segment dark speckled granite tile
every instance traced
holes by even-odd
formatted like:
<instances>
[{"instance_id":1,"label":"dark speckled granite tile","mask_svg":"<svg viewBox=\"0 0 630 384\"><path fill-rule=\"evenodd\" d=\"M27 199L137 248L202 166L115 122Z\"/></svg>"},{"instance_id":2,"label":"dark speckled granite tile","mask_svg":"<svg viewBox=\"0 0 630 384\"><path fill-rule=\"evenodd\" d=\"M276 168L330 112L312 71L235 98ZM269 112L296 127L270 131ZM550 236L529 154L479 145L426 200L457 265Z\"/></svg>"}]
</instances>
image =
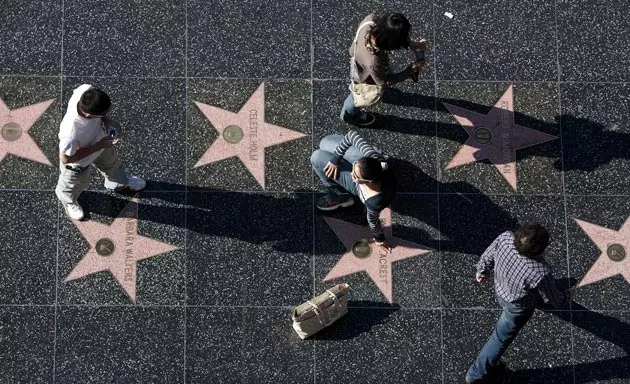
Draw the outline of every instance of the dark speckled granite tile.
<instances>
[{"instance_id":1,"label":"dark speckled granite tile","mask_svg":"<svg viewBox=\"0 0 630 384\"><path fill-rule=\"evenodd\" d=\"M36 108L37 103L52 102L43 112L31 127L22 127L22 135L17 141L8 141L0 134L0 159L0 179L0 188L17 189L54 189L58 175L58 138L60 115L60 95L59 78L13 77L0 77L0 98L12 113L19 109L26 108ZM16 123L17 115L5 117L0 115L0 122L3 126L7 123ZM27 158L6 153L7 150L18 153L31 153ZM32 139L27 142L26 134ZM24 146L30 142L33 146ZM38 162L30 159L38 159ZM23 131L28 128L28 132Z\"/></svg>"},{"instance_id":2,"label":"dark speckled granite tile","mask_svg":"<svg viewBox=\"0 0 630 384\"><path fill-rule=\"evenodd\" d=\"M377 121L371 127L357 127L344 122L339 117L344 101L349 93L347 82L339 81L315 81L313 93L314 107L314 121L313 144L317 149L322 138L331 134L345 134L350 130L355 130L371 143L399 161L396 163L399 192L435 192L437 175L436 162L435 111L434 87L432 83L415 83L408 82L386 90L383 96L383 102L369 109L377 115ZM321 184L317 178L315 187L321 189Z\"/></svg>"},{"instance_id":3,"label":"dark speckled granite tile","mask_svg":"<svg viewBox=\"0 0 630 384\"><path fill-rule=\"evenodd\" d=\"M0 260L0 304L53 304L55 300L55 263L57 251L57 206L56 199L51 192L19 191L1 191L0 196L0 229L0 244L2 244L2 256Z\"/></svg>"},{"instance_id":4,"label":"dark speckled granite tile","mask_svg":"<svg viewBox=\"0 0 630 384\"><path fill-rule=\"evenodd\" d=\"M572 359L571 346L570 324L553 315L537 311L522 330L502 358L510 371L505 382L514 384L523 383L572 383L571 364ZM445 310L443 314L443 323L444 373L445 382L452 383L464 382L464 378L468 369L487 340L501 312L497 310Z\"/></svg>"},{"instance_id":5,"label":"dark speckled granite tile","mask_svg":"<svg viewBox=\"0 0 630 384\"><path fill-rule=\"evenodd\" d=\"M42 383L53 383L53 369L55 309L51 307L0 307L0 339L2 343L2 352L0 356L0 381L7 384L20 383L38 384Z\"/></svg>"},{"instance_id":6,"label":"dark speckled granite tile","mask_svg":"<svg viewBox=\"0 0 630 384\"><path fill-rule=\"evenodd\" d=\"M241 384L246 381L247 372L245 369L243 343L245 335L245 308L227 308L187 307L186 312L186 384L227 383Z\"/></svg>"},{"instance_id":7,"label":"dark speckled granite tile","mask_svg":"<svg viewBox=\"0 0 630 384\"><path fill-rule=\"evenodd\" d=\"M310 194L273 194L221 192L217 193L199 192L189 192L188 199L189 210L187 214L188 230L187 245L188 269L188 304L196 305L294 305L312 296L312 198Z\"/></svg>"},{"instance_id":8,"label":"dark speckled granite tile","mask_svg":"<svg viewBox=\"0 0 630 384\"><path fill-rule=\"evenodd\" d=\"M215 382L222 383L292 383L296 381L296 375L301 375L300 382L313 383L313 342L300 340L290 325L290 308L219 308L195 307L187 309L187 377L186 382L190 384Z\"/></svg>"},{"instance_id":9,"label":"dark speckled granite tile","mask_svg":"<svg viewBox=\"0 0 630 384\"><path fill-rule=\"evenodd\" d=\"M188 2L188 74L197 77L305 78L310 77L311 64L310 49L310 2L306 0L282 0L271 2L264 2L252 0L230 0L210 1L194 0Z\"/></svg>"},{"instance_id":10,"label":"dark speckled granite tile","mask_svg":"<svg viewBox=\"0 0 630 384\"><path fill-rule=\"evenodd\" d=\"M55 377L57 383L85 383L89 382L108 383L183 383L185 325L183 308L160 308L82 307L61 307L58 313L56 351L56 368Z\"/></svg>"},{"instance_id":11,"label":"dark speckled granite tile","mask_svg":"<svg viewBox=\"0 0 630 384\"><path fill-rule=\"evenodd\" d=\"M626 384L630 378L630 312L609 312L573 311L572 315L575 362L575 373L576 383Z\"/></svg>"},{"instance_id":12,"label":"dark speckled granite tile","mask_svg":"<svg viewBox=\"0 0 630 384\"><path fill-rule=\"evenodd\" d=\"M262 183L258 181L238 157L232 157L196 167L194 167L210 147L220 136L211 123L193 102L197 102L217 107L237 114L259 87L264 83L264 103L265 123L271 124L306 135L305 136L268 147L265 151L265 190L276 191L289 191L310 190L312 186L310 159L312 146L311 141L311 83L303 80L277 81L243 80L215 80L195 79L189 81L189 117L187 138L188 142L188 183L192 186L209 187L230 190L249 191L262 189ZM257 135L262 136L265 128L258 122Z\"/></svg>"},{"instance_id":13,"label":"dark speckled granite tile","mask_svg":"<svg viewBox=\"0 0 630 384\"><path fill-rule=\"evenodd\" d=\"M392 263L392 293L393 305L405 307L430 308L440 306L440 257L437 251L439 234L438 228L437 195L399 195L392 206L393 236L435 250L430 252ZM315 211L315 292L321 292L338 283L346 282L351 286L353 298L361 303L377 303L388 305L387 299L367 273L362 271L329 281L322 281L332 268L339 262L346 250L343 244L323 218L330 217L368 228L364 212L358 202L351 208L328 213Z\"/></svg>"},{"instance_id":14,"label":"dark speckled granite tile","mask_svg":"<svg viewBox=\"0 0 630 384\"><path fill-rule=\"evenodd\" d=\"M567 201L569 258L572 277L579 283L587 276L590 269L600 258L602 251L586 231L582 229L576 220L585 222L614 231L619 231L630 216L630 200L626 197L588 196L590 197L569 197ZM628 262L628 249L626 244L626 257L624 261L620 261L607 268L610 273L610 277L600 274L599 279L588 284L575 289L576 301L590 308L598 310L629 310L628 299L630 295L630 282L618 273ZM615 243L616 241L610 238L609 243ZM619 267L619 269L613 269L613 265ZM627 245L629 239L625 239Z\"/></svg>"},{"instance_id":15,"label":"dark speckled granite tile","mask_svg":"<svg viewBox=\"0 0 630 384\"><path fill-rule=\"evenodd\" d=\"M150 2L114 0L105 3L97 0L66 0L64 4L64 24L63 67L64 75L79 76L185 76L185 2L180 0Z\"/></svg>"},{"instance_id":16,"label":"dark speckled granite tile","mask_svg":"<svg viewBox=\"0 0 630 384\"><path fill-rule=\"evenodd\" d=\"M61 49L61 1L30 1L8 0L2 2L2 12L0 12L0 23L3 27L0 31L0 74L21 74L58 75L60 71Z\"/></svg>"},{"instance_id":17,"label":"dark speckled granite tile","mask_svg":"<svg viewBox=\"0 0 630 384\"><path fill-rule=\"evenodd\" d=\"M630 129L626 123L630 117L630 86L623 84L561 84L562 104L562 123L566 193L571 194L627 194L630 187L630 179L627 172L630 167Z\"/></svg>"},{"instance_id":18,"label":"dark speckled granite tile","mask_svg":"<svg viewBox=\"0 0 630 384\"><path fill-rule=\"evenodd\" d=\"M471 2L464 0L446 0L435 4L436 26L437 78L448 80L494 80L553 81L557 80L557 64L554 4L550 2L541 3L535 0L502 0L482 2ZM443 15L448 11L455 16L451 19Z\"/></svg>"},{"instance_id":19,"label":"dark speckled granite tile","mask_svg":"<svg viewBox=\"0 0 630 384\"><path fill-rule=\"evenodd\" d=\"M467 370L474 361L479 351L487 340L500 314L500 310L452 310L446 309L442 311L442 343L444 364L443 368L444 374L444 383L463 383Z\"/></svg>"},{"instance_id":20,"label":"dark speckled granite tile","mask_svg":"<svg viewBox=\"0 0 630 384\"><path fill-rule=\"evenodd\" d=\"M68 102L74 90L82 84L90 84L105 91L112 100L112 106L108 116L121 124L123 132L121 136L122 142L118 148L118 153L123 163L123 167L128 175L144 178L147 182L147 190L185 190L185 154L186 150L185 133L185 120L186 116L185 97L186 93L185 80L181 79L127 79L123 80L111 78L65 78L64 83L64 94L63 113L68 109ZM104 179L96 169L92 168L90 189L104 190Z\"/></svg>"},{"instance_id":21,"label":"dark speckled granite tile","mask_svg":"<svg viewBox=\"0 0 630 384\"><path fill-rule=\"evenodd\" d=\"M442 266L442 291L443 305L447 307L466 308L477 307L496 308L492 283L481 285L475 281L476 264L480 256L498 235L507 230L515 230L520 222L531 221L539 222L549 231L552 241L546 252L546 259L552 268L556 279L567 278L567 269L564 206L562 197L487 196L481 195L440 195L440 215Z\"/></svg>"},{"instance_id":22,"label":"dark speckled granite tile","mask_svg":"<svg viewBox=\"0 0 630 384\"><path fill-rule=\"evenodd\" d=\"M448 165L469 137L466 131L446 108L444 103L456 106L482 114L488 114L502 96L508 90L509 84L495 83L474 83L440 82L437 89L439 114L438 139L439 162L441 178L440 192L467 192L467 185L456 182L461 181L472 184L483 193L522 194L562 194L561 155L560 127L558 123L559 109L557 85L543 83L518 83L513 86L514 104L514 120L515 124L554 136L559 138L528 147L516 150L517 190L513 188L494 165L488 160L478 161L447 169Z\"/></svg>"},{"instance_id":23,"label":"dark speckled granite tile","mask_svg":"<svg viewBox=\"0 0 630 384\"><path fill-rule=\"evenodd\" d=\"M520 333L516 339L508 349L503 358L508 368L513 372L507 381L510 384L542 384L571 383L573 379L571 365L573 361L571 339L571 324L562 318L568 318L568 311L558 316L552 313L537 311Z\"/></svg>"},{"instance_id":24,"label":"dark speckled granite tile","mask_svg":"<svg viewBox=\"0 0 630 384\"><path fill-rule=\"evenodd\" d=\"M139 236L164 243L177 249L149 257L137 263L136 304L176 305L185 303L185 282L184 277L185 253L184 194L180 192L164 193L144 192L139 195L139 202L137 206L139 219L137 235L133 233L127 235L124 245L114 242L114 247L124 248L126 253L130 249L128 242L145 241ZM110 271L102 271L73 280L64 281L85 256L90 246L83 234L66 215L64 210L60 208L59 253L59 282L58 293L60 302L66 304L129 305L134 304L119 282ZM94 226L95 238L107 238L105 226L111 226L124 208L130 202L128 198L93 192L86 192L78 199L88 214L90 223L81 222L77 224ZM144 246L155 246L155 243L148 244L144 242ZM131 252L140 252L137 247ZM84 231L91 228L82 226Z\"/></svg>"},{"instance_id":25,"label":"dark speckled granite tile","mask_svg":"<svg viewBox=\"0 0 630 384\"><path fill-rule=\"evenodd\" d=\"M432 3L426 0L410 2L398 0L342 1L326 0L313 2L313 22L315 27L313 31L314 57L314 77L320 79L344 79L349 78L349 47L356 34L356 30L363 19L372 12L379 14L387 12L400 12L406 16L412 26L410 37L414 40L426 39L431 49L433 45ZM411 53L405 50L401 50L390 53L390 67L395 72L400 71L413 61ZM430 66L424 73L423 77L427 79L434 79L433 69L434 62L433 55L429 56Z\"/></svg>"},{"instance_id":26,"label":"dark speckled granite tile","mask_svg":"<svg viewBox=\"0 0 630 384\"><path fill-rule=\"evenodd\" d=\"M297 375L301 377L300 382L307 383L314 383L314 365L318 364L314 360L312 343L301 341L291 326L291 308L247 308L244 310L246 325L246 337L242 345L244 358L247 363L245 369L248 375L248 382L265 384L288 383L295 383Z\"/></svg>"},{"instance_id":27,"label":"dark speckled granite tile","mask_svg":"<svg viewBox=\"0 0 630 384\"><path fill-rule=\"evenodd\" d=\"M561 71L561 79L571 81L630 81L630 75L627 70L630 63L630 36L626 33L630 27L630 12L627 7L627 3L621 0L604 0L600 1L578 0L558 0L557 5L557 12L559 55Z\"/></svg>"},{"instance_id":28,"label":"dark speckled granite tile","mask_svg":"<svg viewBox=\"0 0 630 384\"><path fill-rule=\"evenodd\" d=\"M430 310L409 310L393 308L372 308L368 309L350 308L348 314L333 325L317 335L315 344L316 366L316 383L375 383L379 382L396 383L441 383L442 370L440 312Z\"/></svg>"}]
</instances>

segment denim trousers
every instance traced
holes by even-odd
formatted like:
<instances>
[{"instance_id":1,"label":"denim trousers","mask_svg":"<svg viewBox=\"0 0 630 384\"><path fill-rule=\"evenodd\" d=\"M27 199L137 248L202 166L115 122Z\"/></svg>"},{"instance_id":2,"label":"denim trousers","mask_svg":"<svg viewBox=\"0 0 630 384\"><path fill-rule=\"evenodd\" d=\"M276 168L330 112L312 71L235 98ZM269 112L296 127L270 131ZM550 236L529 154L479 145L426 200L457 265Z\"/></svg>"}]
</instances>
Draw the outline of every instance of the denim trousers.
<instances>
[{"instance_id":1,"label":"denim trousers","mask_svg":"<svg viewBox=\"0 0 630 384\"><path fill-rule=\"evenodd\" d=\"M360 119L361 109L356 107L354 103L353 93L350 93L348 97L345 99L342 110L340 116L341 119L347 122L355 122Z\"/></svg>"},{"instance_id":2,"label":"denim trousers","mask_svg":"<svg viewBox=\"0 0 630 384\"><path fill-rule=\"evenodd\" d=\"M503 310L488 340L481 350L473 365L469 369L466 376L468 381L479 380L486 380L500 365L501 357L533 314L536 308L535 306L525 306L518 303L510 303L497 296L500 304Z\"/></svg>"},{"instance_id":3,"label":"denim trousers","mask_svg":"<svg viewBox=\"0 0 630 384\"><path fill-rule=\"evenodd\" d=\"M358 195L357 186L353 181L351 176L353 163L363 157L360 151L354 147L350 147L346 152L338 165L338 174L336 179L330 179L325 174L324 168L331 159L335 150L344 137L341 135L328 135L321 140L319 147L311 156L311 163L315 172L329 192L338 195L349 194Z\"/></svg>"}]
</instances>

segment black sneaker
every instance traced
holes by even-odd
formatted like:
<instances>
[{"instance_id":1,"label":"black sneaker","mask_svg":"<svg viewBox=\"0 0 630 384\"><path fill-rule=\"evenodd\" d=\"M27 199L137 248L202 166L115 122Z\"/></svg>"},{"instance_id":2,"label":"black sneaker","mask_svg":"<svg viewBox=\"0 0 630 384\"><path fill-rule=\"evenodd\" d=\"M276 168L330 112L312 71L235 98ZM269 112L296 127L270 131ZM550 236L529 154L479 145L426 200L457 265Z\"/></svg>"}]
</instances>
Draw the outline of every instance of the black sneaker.
<instances>
[{"instance_id":1,"label":"black sneaker","mask_svg":"<svg viewBox=\"0 0 630 384\"><path fill-rule=\"evenodd\" d=\"M351 195L332 196L328 193L327 195L319 199L316 204L317 208L323 211L331 211L336 209L340 207L351 207L354 203L354 199Z\"/></svg>"},{"instance_id":2,"label":"black sneaker","mask_svg":"<svg viewBox=\"0 0 630 384\"><path fill-rule=\"evenodd\" d=\"M347 120L344 118L343 120L348 123L358 126L367 126L371 125L375 122L376 118L373 114L365 111L361 111L360 117L358 119L354 120Z\"/></svg>"},{"instance_id":3,"label":"black sneaker","mask_svg":"<svg viewBox=\"0 0 630 384\"><path fill-rule=\"evenodd\" d=\"M374 114L364 111L363 112L362 110L360 119L357 120L352 122L352 124L360 126L368 126L374 124L376 118Z\"/></svg>"}]
</instances>

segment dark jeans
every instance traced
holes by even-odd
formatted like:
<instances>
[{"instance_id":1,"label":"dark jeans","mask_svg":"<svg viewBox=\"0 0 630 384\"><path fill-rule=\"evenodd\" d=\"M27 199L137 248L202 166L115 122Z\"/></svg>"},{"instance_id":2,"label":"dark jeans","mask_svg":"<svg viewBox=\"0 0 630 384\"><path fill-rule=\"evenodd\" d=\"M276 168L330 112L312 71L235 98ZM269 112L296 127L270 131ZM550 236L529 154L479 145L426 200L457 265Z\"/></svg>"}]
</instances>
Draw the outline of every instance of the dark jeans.
<instances>
[{"instance_id":1,"label":"dark jeans","mask_svg":"<svg viewBox=\"0 0 630 384\"><path fill-rule=\"evenodd\" d=\"M314 151L311 157L311 162L314 170L320 179L323 185L332 193L339 195L350 193L354 195L358 195L357 190L357 186L352 180L351 174L352 170L352 164L356 161L363 157L360 151L356 147L351 147L347 150L339 164L338 174L336 179L331 179L326 176L324 170L325 165L329 162L332 157L335 150L344 137L340 135L328 135L321 140L318 150Z\"/></svg>"},{"instance_id":2,"label":"dark jeans","mask_svg":"<svg viewBox=\"0 0 630 384\"><path fill-rule=\"evenodd\" d=\"M509 303L498 296L498 300L503 309L503 311L496 324L488 340L481 350L473 365L469 369L467 373L467 381L487 379L499 367L500 363L501 357L533 314L536 308L535 306L523 306L516 303Z\"/></svg>"},{"instance_id":3,"label":"dark jeans","mask_svg":"<svg viewBox=\"0 0 630 384\"><path fill-rule=\"evenodd\" d=\"M355 122L360 122L361 110L354 105L354 100L352 92L351 92L344 102L340 117L343 120L350 123Z\"/></svg>"}]
</instances>

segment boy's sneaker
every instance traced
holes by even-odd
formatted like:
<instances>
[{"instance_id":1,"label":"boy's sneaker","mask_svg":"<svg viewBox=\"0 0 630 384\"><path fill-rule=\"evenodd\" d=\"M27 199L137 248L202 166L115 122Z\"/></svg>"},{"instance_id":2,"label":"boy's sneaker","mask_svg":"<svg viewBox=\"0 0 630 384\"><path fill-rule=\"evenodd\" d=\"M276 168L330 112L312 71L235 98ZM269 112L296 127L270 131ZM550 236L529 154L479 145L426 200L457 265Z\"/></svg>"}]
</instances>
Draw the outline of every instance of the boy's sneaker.
<instances>
[{"instance_id":1,"label":"boy's sneaker","mask_svg":"<svg viewBox=\"0 0 630 384\"><path fill-rule=\"evenodd\" d=\"M128 178L128 182L125 186L120 186L120 184L106 180L104 184L106 189L113 192L123 192L126 190L130 190L134 192L140 191L146 187L146 181L141 178L132 176Z\"/></svg>"},{"instance_id":2,"label":"boy's sneaker","mask_svg":"<svg viewBox=\"0 0 630 384\"><path fill-rule=\"evenodd\" d=\"M63 204L67 214L72 220L82 220L84 217L84 212L82 208L79 204L75 202L76 203L69 203L71 204L63 203Z\"/></svg>"},{"instance_id":3,"label":"boy's sneaker","mask_svg":"<svg viewBox=\"0 0 630 384\"><path fill-rule=\"evenodd\" d=\"M327 195L319 199L316 204L318 209L325 211L331 211L336 209L340 207L351 207L354 203L354 198L350 195L332 196L328 193Z\"/></svg>"}]
</instances>

